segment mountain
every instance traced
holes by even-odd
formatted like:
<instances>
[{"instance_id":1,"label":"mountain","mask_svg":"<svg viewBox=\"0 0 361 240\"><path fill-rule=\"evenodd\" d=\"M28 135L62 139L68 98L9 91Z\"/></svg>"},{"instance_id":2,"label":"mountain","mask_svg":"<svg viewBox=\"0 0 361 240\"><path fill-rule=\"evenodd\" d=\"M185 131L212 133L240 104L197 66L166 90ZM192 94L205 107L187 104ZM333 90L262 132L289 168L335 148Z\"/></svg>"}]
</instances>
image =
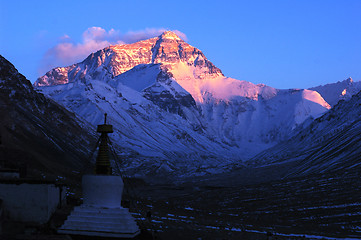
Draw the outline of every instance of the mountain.
<instances>
[{"instance_id":1,"label":"mountain","mask_svg":"<svg viewBox=\"0 0 361 240\"><path fill-rule=\"evenodd\" d=\"M94 147L96 140L96 136L93 126L83 122L74 114L52 100L47 98L42 94L36 92L30 82L21 74L16 69L10 62L0 55L0 121L1 125L0 132L1 139L0 152L1 165L7 167L21 167L26 165L30 174L38 175L69 176L74 175L73 171L81 171L92 166L89 161L90 152Z\"/></svg>"},{"instance_id":2,"label":"mountain","mask_svg":"<svg viewBox=\"0 0 361 240\"><path fill-rule=\"evenodd\" d=\"M351 79L353 78L348 78L348 79L334 83L324 85L311 88L308 89L310 90L317 91L332 107L337 104L340 100L348 100L354 95L361 91L361 82L355 82Z\"/></svg>"},{"instance_id":3,"label":"mountain","mask_svg":"<svg viewBox=\"0 0 361 240\"><path fill-rule=\"evenodd\" d=\"M182 40L174 32L168 31L157 37L131 44L117 45L111 46L90 55L81 63L72 65L64 68L59 67L50 71L36 81L34 86L45 86L63 84L79 80L92 79L102 80L115 77L127 71L140 64L155 64L160 63L170 65L181 62L187 65L198 66L197 70L202 69L197 73L201 78L209 75L214 76L223 76L220 70L207 60L201 51L191 46Z\"/></svg>"},{"instance_id":4,"label":"mountain","mask_svg":"<svg viewBox=\"0 0 361 240\"><path fill-rule=\"evenodd\" d=\"M361 144L361 91L351 97L348 101L342 100L321 117L308 124L293 137L257 155L249 161L251 164L258 163L255 165L265 165L287 163L294 162L296 166L288 172L288 176L304 175L309 174L319 174L332 171L340 171L344 173L360 168Z\"/></svg>"},{"instance_id":5,"label":"mountain","mask_svg":"<svg viewBox=\"0 0 361 240\"><path fill-rule=\"evenodd\" d=\"M316 91L300 89L279 90L262 84L256 84L227 77L196 48L183 41L174 32L168 31L157 37L135 43L111 46L89 55L84 61L64 68L58 67L48 72L34 83L37 89L94 125L100 121L104 112L108 113L112 123L118 131L113 135L115 144L132 150L126 154L129 161L128 167L145 168L151 166L152 171L179 172L187 174L222 171L235 163L239 163L289 137L292 131L309 118L317 118L330 109L329 105Z\"/></svg>"}]
</instances>

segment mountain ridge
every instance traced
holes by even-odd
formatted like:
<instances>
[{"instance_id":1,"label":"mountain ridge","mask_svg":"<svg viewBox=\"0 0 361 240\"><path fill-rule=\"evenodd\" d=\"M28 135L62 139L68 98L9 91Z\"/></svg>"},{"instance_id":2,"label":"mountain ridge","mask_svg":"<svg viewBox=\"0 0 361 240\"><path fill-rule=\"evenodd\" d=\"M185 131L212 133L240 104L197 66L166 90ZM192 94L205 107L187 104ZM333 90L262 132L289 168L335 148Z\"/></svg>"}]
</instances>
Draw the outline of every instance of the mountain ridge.
<instances>
[{"instance_id":1,"label":"mountain ridge","mask_svg":"<svg viewBox=\"0 0 361 240\"><path fill-rule=\"evenodd\" d=\"M331 83L310 88L309 89L309 90L313 90L319 92L324 99L332 106L336 105L340 100L347 100L351 99L351 97L361 91L361 82L354 82L350 76L348 79L335 83Z\"/></svg>"}]
</instances>

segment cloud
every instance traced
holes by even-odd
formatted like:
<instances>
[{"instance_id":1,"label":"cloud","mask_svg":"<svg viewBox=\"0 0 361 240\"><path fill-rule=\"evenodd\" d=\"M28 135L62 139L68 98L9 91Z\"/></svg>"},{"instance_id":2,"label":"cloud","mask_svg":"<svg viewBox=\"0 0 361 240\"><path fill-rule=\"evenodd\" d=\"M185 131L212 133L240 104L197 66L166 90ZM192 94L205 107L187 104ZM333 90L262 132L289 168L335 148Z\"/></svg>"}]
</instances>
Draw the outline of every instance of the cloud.
<instances>
[{"instance_id":1,"label":"cloud","mask_svg":"<svg viewBox=\"0 0 361 240\"><path fill-rule=\"evenodd\" d=\"M47 51L44 55L41 61L39 71L39 75L42 75L46 72L55 67L62 66L67 66L81 61L87 57L90 53L95 52L108 46L114 44L128 44L158 36L168 29L160 28L148 28L138 31L130 31L123 34L119 30L111 29L108 31L100 27L90 27L82 33L82 41L79 43L74 42L71 37L66 34L59 38L59 43ZM184 40L188 40L185 34L177 30L173 30L176 34Z\"/></svg>"}]
</instances>

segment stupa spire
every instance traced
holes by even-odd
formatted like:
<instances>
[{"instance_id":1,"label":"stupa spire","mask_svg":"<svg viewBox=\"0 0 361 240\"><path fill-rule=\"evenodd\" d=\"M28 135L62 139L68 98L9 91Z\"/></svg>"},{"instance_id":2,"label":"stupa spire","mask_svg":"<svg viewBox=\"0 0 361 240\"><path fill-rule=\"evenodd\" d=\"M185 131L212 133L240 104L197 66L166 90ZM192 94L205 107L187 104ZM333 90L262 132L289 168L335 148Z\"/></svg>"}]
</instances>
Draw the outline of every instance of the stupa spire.
<instances>
[{"instance_id":1,"label":"stupa spire","mask_svg":"<svg viewBox=\"0 0 361 240\"><path fill-rule=\"evenodd\" d=\"M95 174L104 175L111 175L112 171L109 158L109 148L108 133L113 133L113 126L106 123L107 119L107 115L105 112L104 117L104 124L100 125L98 125L97 132L101 133L100 140L100 142L98 154L96 159Z\"/></svg>"}]
</instances>

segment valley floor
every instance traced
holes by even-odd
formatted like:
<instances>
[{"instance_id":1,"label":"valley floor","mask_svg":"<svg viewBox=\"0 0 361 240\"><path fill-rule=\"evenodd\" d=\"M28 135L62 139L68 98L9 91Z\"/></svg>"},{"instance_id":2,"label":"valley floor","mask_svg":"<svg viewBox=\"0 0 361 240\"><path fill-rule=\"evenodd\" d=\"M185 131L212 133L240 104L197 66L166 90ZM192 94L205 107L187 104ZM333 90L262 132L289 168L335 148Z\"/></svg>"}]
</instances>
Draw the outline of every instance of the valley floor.
<instances>
[{"instance_id":1,"label":"valley floor","mask_svg":"<svg viewBox=\"0 0 361 240\"><path fill-rule=\"evenodd\" d=\"M318 175L306 177L280 180L264 183L234 186L216 186L206 185L204 181L201 186L186 184L180 185L176 187L171 185L159 185L147 186L135 189L141 203L135 204L138 211L151 212L151 219L138 215L138 219L143 219L143 226L156 232L161 239L345 239L361 239L361 179L357 171L347 173Z\"/></svg>"},{"instance_id":2,"label":"valley floor","mask_svg":"<svg viewBox=\"0 0 361 240\"><path fill-rule=\"evenodd\" d=\"M253 183L243 183L241 173L237 182L237 175L233 175L227 182L227 176L222 179L197 179L193 181L179 184L149 184L139 181L125 179L125 185L128 186L123 198L124 206L130 208L137 220L140 227L149 231L146 237L141 236L136 239L207 239L213 240L224 239L269 239L361 239L361 180L359 172L355 169L348 172L323 174L289 179L283 179ZM64 208L59 210L50 223L42 228L32 228L30 235L26 233L29 229L19 232L19 226L13 225L3 225L3 232L9 231L11 226L14 234L9 239L70 239L70 236L56 235L56 230L70 213L72 206L81 204L80 194L76 193ZM154 238L148 234L153 233Z\"/></svg>"}]
</instances>

